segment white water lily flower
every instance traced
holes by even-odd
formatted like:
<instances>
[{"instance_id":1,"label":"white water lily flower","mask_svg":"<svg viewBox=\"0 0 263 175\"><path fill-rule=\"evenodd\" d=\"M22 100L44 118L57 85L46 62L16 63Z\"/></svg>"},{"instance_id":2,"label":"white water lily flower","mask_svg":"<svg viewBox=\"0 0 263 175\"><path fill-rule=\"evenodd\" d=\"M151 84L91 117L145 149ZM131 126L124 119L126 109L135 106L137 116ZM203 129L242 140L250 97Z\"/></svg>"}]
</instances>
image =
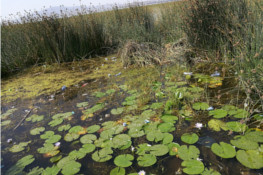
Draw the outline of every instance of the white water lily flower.
<instances>
[{"instance_id":1,"label":"white water lily flower","mask_svg":"<svg viewBox=\"0 0 263 175\"><path fill-rule=\"evenodd\" d=\"M146 172L143 170L142 170L138 172L138 175L146 175Z\"/></svg>"},{"instance_id":2,"label":"white water lily flower","mask_svg":"<svg viewBox=\"0 0 263 175\"><path fill-rule=\"evenodd\" d=\"M185 72L182 74L187 75L192 75L192 72Z\"/></svg>"},{"instance_id":3,"label":"white water lily flower","mask_svg":"<svg viewBox=\"0 0 263 175\"><path fill-rule=\"evenodd\" d=\"M134 152L135 149L132 145L131 147L131 151Z\"/></svg>"},{"instance_id":4,"label":"white water lily flower","mask_svg":"<svg viewBox=\"0 0 263 175\"><path fill-rule=\"evenodd\" d=\"M195 128L201 129L203 126L203 124L201 123L196 123L195 126Z\"/></svg>"},{"instance_id":5,"label":"white water lily flower","mask_svg":"<svg viewBox=\"0 0 263 175\"><path fill-rule=\"evenodd\" d=\"M209 111L213 110L215 109L211 106L208 108L206 109Z\"/></svg>"},{"instance_id":6,"label":"white water lily flower","mask_svg":"<svg viewBox=\"0 0 263 175\"><path fill-rule=\"evenodd\" d=\"M149 145L148 143L147 146L151 147L150 143Z\"/></svg>"},{"instance_id":7,"label":"white water lily flower","mask_svg":"<svg viewBox=\"0 0 263 175\"><path fill-rule=\"evenodd\" d=\"M201 161L204 159L197 158L196 160Z\"/></svg>"},{"instance_id":8,"label":"white water lily flower","mask_svg":"<svg viewBox=\"0 0 263 175\"><path fill-rule=\"evenodd\" d=\"M55 145L55 147L59 147L61 144L61 142L57 142L53 145Z\"/></svg>"}]
</instances>

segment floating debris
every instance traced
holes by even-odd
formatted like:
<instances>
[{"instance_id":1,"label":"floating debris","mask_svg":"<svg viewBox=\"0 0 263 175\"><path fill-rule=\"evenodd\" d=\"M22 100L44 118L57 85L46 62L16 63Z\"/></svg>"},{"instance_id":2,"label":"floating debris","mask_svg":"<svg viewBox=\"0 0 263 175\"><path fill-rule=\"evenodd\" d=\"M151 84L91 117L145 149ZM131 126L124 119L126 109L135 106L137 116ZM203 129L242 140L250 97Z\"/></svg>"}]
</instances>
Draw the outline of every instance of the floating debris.
<instances>
[{"instance_id":1,"label":"floating debris","mask_svg":"<svg viewBox=\"0 0 263 175\"><path fill-rule=\"evenodd\" d=\"M12 138L8 138L10 139L7 139L7 143L12 143L13 139L12 141Z\"/></svg>"},{"instance_id":2,"label":"floating debris","mask_svg":"<svg viewBox=\"0 0 263 175\"><path fill-rule=\"evenodd\" d=\"M194 73L190 72L185 72L182 74L187 75L192 75Z\"/></svg>"},{"instance_id":3,"label":"floating debris","mask_svg":"<svg viewBox=\"0 0 263 175\"><path fill-rule=\"evenodd\" d=\"M111 117L110 116L110 114L105 114L105 118Z\"/></svg>"},{"instance_id":4,"label":"floating debris","mask_svg":"<svg viewBox=\"0 0 263 175\"><path fill-rule=\"evenodd\" d=\"M108 61L108 58L105 58L105 61Z\"/></svg>"},{"instance_id":5,"label":"floating debris","mask_svg":"<svg viewBox=\"0 0 263 175\"><path fill-rule=\"evenodd\" d=\"M88 83L84 83L81 87L85 87Z\"/></svg>"},{"instance_id":6,"label":"floating debris","mask_svg":"<svg viewBox=\"0 0 263 175\"><path fill-rule=\"evenodd\" d=\"M215 71L212 75L211 73L211 77L219 77L220 75L221 74L217 71Z\"/></svg>"},{"instance_id":7,"label":"floating debris","mask_svg":"<svg viewBox=\"0 0 263 175\"><path fill-rule=\"evenodd\" d=\"M62 86L61 90L63 91L66 90L66 86L64 86L66 85Z\"/></svg>"},{"instance_id":8,"label":"floating debris","mask_svg":"<svg viewBox=\"0 0 263 175\"><path fill-rule=\"evenodd\" d=\"M147 124L148 123L150 123L150 121L146 119L144 122Z\"/></svg>"},{"instance_id":9,"label":"floating debris","mask_svg":"<svg viewBox=\"0 0 263 175\"><path fill-rule=\"evenodd\" d=\"M60 147L61 143L62 142L57 142L53 145L56 147Z\"/></svg>"},{"instance_id":10,"label":"floating debris","mask_svg":"<svg viewBox=\"0 0 263 175\"><path fill-rule=\"evenodd\" d=\"M89 94L85 93L83 94L81 95L83 96L87 96Z\"/></svg>"},{"instance_id":11,"label":"floating debris","mask_svg":"<svg viewBox=\"0 0 263 175\"><path fill-rule=\"evenodd\" d=\"M206 109L209 111L213 110L215 109L211 106L208 108Z\"/></svg>"},{"instance_id":12,"label":"floating debris","mask_svg":"<svg viewBox=\"0 0 263 175\"><path fill-rule=\"evenodd\" d=\"M135 149L132 145L131 147L131 151L134 152Z\"/></svg>"},{"instance_id":13,"label":"floating debris","mask_svg":"<svg viewBox=\"0 0 263 175\"><path fill-rule=\"evenodd\" d=\"M202 123L196 123L195 126L195 128L200 129L204 126L203 125Z\"/></svg>"}]
</instances>

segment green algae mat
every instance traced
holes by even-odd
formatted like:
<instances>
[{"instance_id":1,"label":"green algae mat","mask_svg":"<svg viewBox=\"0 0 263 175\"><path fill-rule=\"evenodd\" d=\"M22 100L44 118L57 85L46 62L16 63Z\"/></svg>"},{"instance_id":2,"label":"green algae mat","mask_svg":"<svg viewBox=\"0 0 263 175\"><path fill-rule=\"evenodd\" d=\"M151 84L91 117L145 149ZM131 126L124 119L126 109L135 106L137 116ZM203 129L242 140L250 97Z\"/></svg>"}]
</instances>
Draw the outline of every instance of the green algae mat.
<instances>
[{"instance_id":1,"label":"green algae mat","mask_svg":"<svg viewBox=\"0 0 263 175\"><path fill-rule=\"evenodd\" d=\"M186 67L175 65L167 65L160 67L132 68L121 68L121 62L113 56L91 62L87 67L79 67L75 65L70 65L71 69L45 72L39 68L30 75L26 73L15 78L4 81L2 85L2 104L1 125L2 129L1 148L1 169L3 174L42 174L46 175L67 174L109 175L162 174L168 175L177 174L240 174L244 173L254 175L262 173L263 163L263 131L254 125L255 121L263 120L263 114L252 115L244 108L244 104L230 102L238 93L233 92L225 97L223 93L225 89L234 89L234 87L223 87L227 77L214 76L210 74L192 73L188 72Z\"/></svg>"}]
</instances>

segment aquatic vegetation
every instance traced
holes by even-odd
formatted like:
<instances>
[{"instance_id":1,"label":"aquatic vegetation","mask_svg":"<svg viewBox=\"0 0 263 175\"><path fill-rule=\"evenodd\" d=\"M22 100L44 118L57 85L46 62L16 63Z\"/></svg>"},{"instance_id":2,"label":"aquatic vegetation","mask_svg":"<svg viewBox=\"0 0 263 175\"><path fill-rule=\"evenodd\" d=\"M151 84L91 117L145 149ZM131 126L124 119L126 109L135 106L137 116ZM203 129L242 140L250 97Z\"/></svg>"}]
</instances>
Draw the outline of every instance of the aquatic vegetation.
<instances>
[{"instance_id":1,"label":"aquatic vegetation","mask_svg":"<svg viewBox=\"0 0 263 175\"><path fill-rule=\"evenodd\" d=\"M5 126L10 124L11 122L11 120L6 120L1 122L1 126Z\"/></svg>"},{"instance_id":2,"label":"aquatic vegetation","mask_svg":"<svg viewBox=\"0 0 263 175\"><path fill-rule=\"evenodd\" d=\"M228 112L222 109L219 109L215 110L209 111L209 116L213 116L213 117L218 119L219 118L223 118L227 116Z\"/></svg>"},{"instance_id":3,"label":"aquatic vegetation","mask_svg":"<svg viewBox=\"0 0 263 175\"><path fill-rule=\"evenodd\" d=\"M226 125L227 126L229 130L236 132L244 132L248 129L247 128L246 124L243 124L239 122L235 122L233 121L231 122L227 122Z\"/></svg>"},{"instance_id":4,"label":"aquatic vegetation","mask_svg":"<svg viewBox=\"0 0 263 175\"><path fill-rule=\"evenodd\" d=\"M8 150L14 153L19 152L24 150L27 145L28 147L29 142L30 143L32 142L30 141L26 142L20 142L19 144L15 145L14 145Z\"/></svg>"},{"instance_id":5,"label":"aquatic vegetation","mask_svg":"<svg viewBox=\"0 0 263 175\"><path fill-rule=\"evenodd\" d=\"M115 156L114 163L115 165L119 167L124 167L122 168L128 167L132 165L132 161L134 160L134 156L133 156L130 154L122 154L124 155L120 155L116 157Z\"/></svg>"},{"instance_id":6,"label":"aquatic vegetation","mask_svg":"<svg viewBox=\"0 0 263 175\"><path fill-rule=\"evenodd\" d=\"M177 118L179 117L171 115L167 114L166 114L162 116L161 115L161 119L163 122L170 123L177 123L175 122L179 119Z\"/></svg>"},{"instance_id":7,"label":"aquatic vegetation","mask_svg":"<svg viewBox=\"0 0 263 175\"><path fill-rule=\"evenodd\" d=\"M42 121L44 119L44 115L38 115L34 114L29 117L27 119L26 117L26 121L37 122Z\"/></svg>"},{"instance_id":8,"label":"aquatic vegetation","mask_svg":"<svg viewBox=\"0 0 263 175\"><path fill-rule=\"evenodd\" d=\"M156 163L157 159L155 158L157 157L151 154L145 154L143 155L142 155L137 158L138 164L139 166L143 167L147 167L151 166Z\"/></svg>"},{"instance_id":9,"label":"aquatic vegetation","mask_svg":"<svg viewBox=\"0 0 263 175\"><path fill-rule=\"evenodd\" d=\"M78 103L75 105L79 108L85 107L89 105L89 103L87 102L80 102L82 103Z\"/></svg>"},{"instance_id":10,"label":"aquatic vegetation","mask_svg":"<svg viewBox=\"0 0 263 175\"><path fill-rule=\"evenodd\" d=\"M59 113L52 116L52 118L53 120L66 119L73 115L72 112L68 112L64 113Z\"/></svg>"},{"instance_id":11,"label":"aquatic vegetation","mask_svg":"<svg viewBox=\"0 0 263 175\"><path fill-rule=\"evenodd\" d=\"M215 119L211 119L208 123L209 128L210 128L215 131L220 131L221 129L225 131L229 130L228 129L228 128L224 122L220 120Z\"/></svg>"},{"instance_id":12,"label":"aquatic vegetation","mask_svg":"<svg viewBox=\"0 0 263 175\"><path fill-rule=\"evenodd\" d=\"M93 143L93 141L97 139L96 135L91 134L87 134L85 135L80 138L80 142L83 144Z\"/></svg>"},{"instance_id":13,"label":"aquatic vegetation","mask_svg":"<svg viewBox=\"0 0 263 175\"><path fill-rule=\"evenodd\" d=\"M95 92L93 95L99 98L104 97L106 94L107 93L101 92Z\"/></svg>"},{"instance_id":14,"label":"aquatic vegetation","mask_svg":"<svg viewBox=\"0 0 263 175\"><path fill-rule=\"evenodd\" d=\"M111 155L113 152L111 148L107 147L105 148L100 149L102 150L95 151L92 155L92 159L97 162L105 162L111 159L112 157L112 155Z\"/></svg>"},{"instance_id":15,"label":"aquatic vegetation","mask_svg":"<svg viewBox=\"0 0 263 175\"><path fill-rule=\"evenodd\" d=\"M35 159L33 155L28 155L18 160L16 164L11 167L6 173L7 174L13 175L14 174L18 174L22 173L23 169L28 165L29 165L33 162L34 162Z\"/></svg>"},{"instance_id":16,"label":"aquatic vegetation","mask_svg":"<svg viewBox=\"0 0 263 175\"><path fill-rule=\"evenodd\" d=\"M169 149L167 145L159 144L155 145L152 145L150 148L150 154L157 156L162 156L168 153L169 151Z\"/></svg>"},{"instance_id":17,"label":"aquatic vegetation","mask_svg":"<svg viewBox=\"0 0 263 175\"><path fill-rule=\"evenodd\" d=\"M61 124L63 121L63 119L59 118L61 119L57 119L53 120L47 124L50 125L52 127L54 127Z\"/></svg>"},{"instance_id":18,"label":"aquatic vegetation","mask_svg":"<svg viewBox=\"0 0 263 175\"><path fill-rule=\"evenodd\" d=\"M233 140L230 141L230 143L238 148L246 150L253 150L258 148L259 146L257 142L247 139L247 137L241 136L235 136Z\"/></svg>"},{"instance_id":19,"label":"aquatic vegetation","mask_svg":"<svg viewBox=\"0 0 263 175\"><path fill-rule=\"evenodd\" d=\"M185 160L196 160L199 156L200 152L198 148L195 146L191 145L188 147L185 145L181 145L178 149L178 155L180 159Z\"/></svg>"},{"instance_id":20,"label":"aquatic vegetation","mask_svg":"<svg viewBox=\"0 0 263 175\"><path fill-rule=\"evenodd\" d=\"M183 161L181 165L184 167L183 170L184 173L189 174L199 174L203 172L204 170L204 165L201 161L195 160L186 160L184 161Z\"/></svg>"},{"instance_id":21,"label":"aquatic vegetation","mask_svg":"<svg viewBox=\"0 0 263 175\"><path fill-rule=\"evenodd\" d=\"M220 144L216 143L213 144L211 148L212 152L216 154L218 156L224 158L232 158L236 156L236 152L235 148L231 145L227 143L223 142L220 142Z\"/></svg>"},{"instance_id":22,"label":"aquatic vegetation","mask_svg":"<svg viewBox=\"0 0 263 175\"><path fill-rule=\"evenodd\" d=\"M30 132L31 135L37 135L44 131L45 131L45 127L36 127L38 128L31 129Z\"/></svg>"},{"instance_id":23,"label":"aquatic vegetation","mask_svg":"<svg viewBox=\"0 0 263 175\"><path fill-rule=\"evenodd\" d=\"M191 144L193 144L197 142L199 138L197 134L193 133L185 133L181 136L181 140L186 143Z\"/></svg>"},{"instance_id":24,"label":"aquatic vegetation","mask_svg":"<svg viewBox=\"0 0 263 175\"><path fill-rule=\"evenodd\" d=\"M100 126L98 125L91 125L93 126L89 126L87 129L87 133L91 133L89 134L97 132L100 128Z\"/></svg>"},{"instance_id":25,"label":"aquatic vegetation","mask_svg":"<svg viewBox=\"0 0 263 175\"><path fill-rule=\"evenodd\" d=\"M124 168L120 167L115 167L117 168L112 169L110 173L110 175L125 175L125 171L126 172Z\"/></svg>"},{"instance_id":26,"label":"aquatic vegetation","mask_svg":"<svg viewBox=\"0 0 263 175\"><path fill-rule=\"evenodd\" d=\"M236 157L239 162L245 166L252 169L259 169L263 168L263 153L258 151L259 150L246 150L248 151L242 150L238 150Z\"/></svg>"},{"instance_id":27,"label":"aquatic vegetation","mask_svg":"<svg viewBox=\"0 0 263 175\"><path fill-rule=\"evenodd\" d=\"M60 132L65 131L66 131L70 129L71 127L71 125L69 124L65 125L62 125L58 127L58 131L62 131Z\"/></svg>"},{"instance_id":28,"label":"aquatic vegetation","mask_svg":"<svg viewBox=\"0 0 263 175\"><path fill-rule=\"evenodd\" d=\"M206 168L205 169L202 173L202 175L221 175L219 172L211 168L210 169Z\"/></svg>"},{"instance_id":29,"label":"aquatic vegetation","mask_svg":"<svg viewBox=\"0 0 263 175\"><path fill-rule=\"evenodd\" d=\"M13 108L11 109L10 109L3 114L1 112L1 120L3 120L7 119L7 117L13 114L17 109L18 108Z\"/></svg>"},{"instance_id":30,"label":"aquatic vegetation","mask_svg":"<svg viewBox=\"0 0 263 175\"><path fill-rule=\"evenodd\" d=\"M209 106L207 103L201 102L202 103L198 102L196 103L194 103L192 107L194 108L192 109L199 110L206 110L210 107Z\"/></svg>"},{"instance_id":31,"label":"aquatic vegetation","mask_svg":"<svg viewBox=\"0 0 263 175\"><path fill-rule=\"evenodd\" d=\"M178 154L178 150L180 147L181 146L177 143L171 143L169 144L168 145L169 151L169 155L172 156L174 156Z\"/></svg>"},{"instance_id":32,"label":"aquatic vegetation","mask_svg":"<svg viewBox=\"0 0 263 175\"><path fill-rule=\"evenodd\" d=\"M124 110L124 108L119 108L115 109L112 109L111 112L113 115L117 115L121 114Z\"/></svg>"},{"instance_id":33,"label":"aquatic vegetation","mask_svg":"<svg viewBox=\"0 0 263 175\"><path fill-rule=\"evenodd\" d=\"M53 167L47 167L42 173L42 175L48 175L52 174L53 175L57 175L59 173L60 169L61 168L59 168L55 165L51 166Z\"/></svg>"},{"instance_id":34,"label":"aquatic vegetation","mask_svg":"<svg viewBox=\"0 0 263 175\"><path fill-rule=\"evenodd\" d=\"M84 110L84 114L92 114L104 108L106 106L102 103L98 103L100 104L97 104L91 108L90 109Z\"/></svg>"}]
</instances>

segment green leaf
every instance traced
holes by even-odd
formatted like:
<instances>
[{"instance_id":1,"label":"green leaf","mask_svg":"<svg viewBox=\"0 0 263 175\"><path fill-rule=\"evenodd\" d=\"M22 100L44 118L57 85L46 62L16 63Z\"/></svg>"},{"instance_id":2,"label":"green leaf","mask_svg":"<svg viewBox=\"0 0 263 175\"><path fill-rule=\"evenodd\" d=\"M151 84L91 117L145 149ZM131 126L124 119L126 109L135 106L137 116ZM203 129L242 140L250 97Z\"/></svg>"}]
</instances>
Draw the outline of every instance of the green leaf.
<instances>
[{"instance_id":1,"label":"green leaf","mask_svg":"<svg viewBox=\"0 0 263 175\"><path fill-rule=\"evenodd\" d=\"M151 145L147 144L148 143L144 143L139 145L138 145L137 149L136 154L140 155L144 155L145 154L151 150Z\"/></svg>"},{"instance_id":2,"label":"green leaf","mask_svg":"<svg viewBox=\"0 0 263 175\"><path fill-rule=\"evenodd\" d=\"M145 134L143 130L139 130L142 128L131 128L128 133L131 137L135 138L143 136Z\"/></svg>"},{"instance_id":3,"label":"green leaf","mask_svg":"<svg viewBox=\"0 0 263 175\"><path fill-rule=\"evenodd\" d=\"M97 162L105 162L111 159L112 157L112 155L109 155L113 153L112 149L110 148L104 148L100 150L93 153L92 155L92 159Z\"/></svg>"},{"instance_id":4,"label":"green leaf","mask_svg":"<svg viewBox=\"0 0 263 175\"><path fill-rule=\"evenodd\" d=\"M113 169L112 169L110 173L110 175L125 175L125 169L121 167L117 167Z\"/></svg>"},{"instance_id":5,"label":"green leaf","mask_svg":"<svg viewBox=\"0 0 263 175\"><path fill-rule=\"evenodd\" d=\"M233 110L228 112L229 114L230 115L236 118L246 118L249 114L246 110L242 109L235 109L237 110Z\"/></svg>"},{"instance_id":6,"label":"green leaf","mask_svg":"<svg viewBox=\"0 0 263 175\"><path fill-rule=\"evenodd\" d=\"M34 114L32 115L26 119L26 121L37 122L42 121L44 119L44 115L39 115L41 116Z\"/></svg>"},{"instance_id":7,"label":"green leaf","mask_svg":"<svg viewBox=\"0 0 263 175\"><path fill-rule=\"evenodd\" d=\"M87 102L80 102L82 103L77 103L76 107L77 106L79 108L85 107L88 106L89 103Z\"/></svg>"},{"instance_id":8,"label":"green leaf","mask_svg":"<svg viewBox=\"0 0 263 175\"><path fill-rule=\"evenodd\" d=\"M45 133L41 135L40 136L41 139L47 139L52 136L54 135L54 131L45 131Z\"/></svg>"},{"instance_id":9,"label":"green leaf","mask_svg":"<svg viewBox=\"0 0 263 175\"><path fill-rule=\"evenodd\" d=\"M172 156L177 155L178 154L178 150L180 147L181 146L177 143L171 143L168 145L169 151L169 155Z\"/></svg>"},{"instance_id":10,"label":"green leaf","mask_svg":"<svg viewBox=\"0 0 263 175\"><path fill-rule=\"evenodd\" d=\"M38 152L42 154L46 153L51 152L57 149L57 147L56 149L52 143L44 143L44 146L40 148L37 149Z\"/></svg>"},{"instance_id":11,"label":"green leaf","mask_svg":"<svg viewBox=\"0 0 263 175\"><path fill-rule=\"evenodd\" d=\"M121 114L124 110L124 108L116 108L118 109L113 109L111 110L111 114L116 115L117 115Z\"/></svg>"},{"instance_id":12,"label":"green leaf","mask_svg":"<svg viewBox=\"0 0 263 175\"><path fill-rule=\"evenodd\" d=\"M164 132L163 137L164 135L162 143L164 144L168 144L172 142L174 137L173 136L173 135L169 133L165 133Z\"/></svg>"},{"instance_id":13,"label":"green leaf","mask_svg":"<svg viewBox=\"0 0 263 175\"><path fill-rule=\"evenodd\" d=\"M70 157L70 159L75 160L77 159L81 159L85 157L87 153L82 149L83 150L79 149L81 150L74 150L69 153L68 157Z\"/></svg>"},{"instance_id":14,"label":"green leaf","mask_svg":"<svg viewBox=\"0 0 263 175\"><path fill-rule=\"evenodd\" d=\"M254 169L259 169L263 168L263 153L258 151L259 150L249 150L245 151L243 150L239 150L236 157L239 162L243 165L249 168Z\"/></svg>"},{"instance_id":15,"label":"green leaf","mask_svg":"<svg viewBox=\"0 0 263 175\"><path fill-rule=\"evenodd\" d=\"M105 130L101 132L100 137L104 139L108 139L112 138L114 134L114 130L110 129L106 130Z\"/></svg>"},{"instance_id":16,"label":"green leaf","mask_svg":"<svg viewBox=\"0 0 263 175\"><path fill-rule=\"evenodd\" d=\"M45 129L45 127L36 127L38 128L31 129L30 132L31 135L37 135L44 131Z\"/></svg>"},{"instance_id":17,"label":"green leaf","mask_svg":"<svg viewBox=\"0 0 263 175\"><path fill-rule=\"evenodd\" d=\"M221 109L217 109L215 110L209 111L209 116L213 116L215 118L223 118L227 116L228 112L225 110Z\"/></svg>"},{"instance_id":18,"label":"green leaf","mask_svg":"<svg viewBox=\"0 0 263 175\"><path fill-rule=\"evenodd\" d=\"M93 125L87 128L87 130L88 133L93 133L97 132L100 128L100 126L98 125Z\"/></svg>"},{"instance_id":19,"label":"green leaf","mask_svg":"<svg viewBox=\"0 0 263 175\"><path fill-rule=\"evenodd\" d=\"M158 109L162 108L163 104L164 103L160 102L158 103L154 103L149 107L153 109Z\"/></svg>"},{"instance_id":20,"label":"green leaf","mask_svg":"<svg viewBox=\"0 0 263 175\"><path fill-rule=\"evenodd\" d=\"M72 116L72 112L67 112L65 113L60 113L56 114L53 116L52 117L53 120L60 119L65 119L71 116Z\"/></svg>"},{"instance_id":21,"label":"green leaf","mask_svg":"<svg viewBox=\"0 0 263 175\"><path fill-rule=\"evenodd\" d=\"M68 162L62 169L61 173L65 175L72 175L78 173L80 171L81 165L80 163L73 160L72 160Z\"/></svg>"},{"instance_id":22,"label":"green leaf","mask_svg":"<svg viewBox=\"0 0 263 175\"><path fill-rule=\"evenodd\" d=\"M69 133L77 133L84 130L85 129L81 126L78 125L73 127L69 130Z\"/></svg>"},{"instance_id":23,"label":"green leaf","mask_svg":"<svg viewBox=\"0 0 263 175\"><path fill-rule=\"evenodd\" d=\"M9 150L11 152L15 152L13 153L23 151L28 144L32 142L30 141L26 142L21 142L18 144L17 145L13 145Z\"/></svg>"},{"instance_id":24,"label":"green leaf","mask_svg":"<svg viewBox=\"0 0 263 175\"><path fill-rule=\"evenodd\" d=\"M43 171L41 175L57 175L59 173L60 169L61 168L59 168L55 165L51 166L53 167L48 167Z\"/></svg>"},{"instance_id":25,"label":"green leaf","mask_svg":"<svg viewBox=\"0 0 263 175\"><path fill-rule=\"evenodd\" d=\"M10 124L11 122L11 120L5 120L7 121L2 121L1 124L1 126L5 126Z\"/></svg>"},{"instance_id":26,"label":"green leaf","mask_svg":"<svg viewBox=\"0 0 263 175\"><path fill-rule=\"evenodd\" d=\"M193 133L192 134L190 133L185 133L181 136L181 140L186 143L191 144L193 144L197 142L199 138L197 134Z\"/></svg>"},{"instance_id":27,"label":"green leaf","mask_svg":"<svg viewBox=\"0 0 263 175\"><path fill-rule=\"evenodd\" d=\"M148 141L153 141L158 142L164 139L162 138L164 137L162 132L161 132L157 130L149 132L148 132L146 136L146 137Z\"/></svg>"},{"instance_id":28,"label":"green leaf","mask_svg":"<svg viewBox=\"0 0 263 175\"><path fill-rule=\"evenodd\" d=\"M87 134L85 135L80 138L80 141L82 144L93 143L93 141L97 139L96 135L92 134Z\"/></svg>"},{"instance_id":29,"label":"green leaf","mask_svg":"<svg viewBox=\"0 0 263 175\"><path fill-rule=\"evenodd\" d=\"M58 126L58 131L66 131L70 129L71 127L71 125L69 124L65 125L63 125L59 127Z\"/></svg>"},{"instance_id":30,"label":"green leaf","mask_svg":"<svg viewBox=\"0 0 263 175\"><path fill-rule=\"evenodd\" d=\"M69 162L73 161L72 160L68 155L67 157L65 157L59 160L58 164L57 162L57 167L61 169L65 166L67 166Z\"/></svg>"},{"instance_id":31,"label":"green leaf","mask_svg":"<svg viewBox=\"0 0 263 175\"><path fill-rule=\"evenodd\" d=\"M177 118L179 117L171 115L167 114L162 116L161 117L161 118L163 122L172 123L177 123L175 122L179 119Z\"/></svg>"},{"instance_id":32,"label":"green leaf","mask_svg":"<svg viewBox=\"0 0 263 175\"><path fill-rule=\"evenodd\" d=\"M200 175L221 175L219 172L211 168L209 169L205 168L204 172Z\"/></svg>"},{"instance_id":33,"label":"green leaf","mask_svg":"<svg viewBox=\"0 0 263 175\"><path fill-rule=\"evenodd\" d=\"M28 165L32 163L35 159L33 156L34 155L28 155L24 157L17 161L18 162L9 169L8 170L5 174L11 175L22 174L23 169Z\"/></svg>"},{"instance_id":34,"label":"green leaf","mask_svg":"<svg viewBox=\"0 0 263 175\"><path fill-rule=\"evenodd\" d=\"M212 144L211 148L212 152L216 154L218 156L224 158L231 158L235 157L236 153L236 152L235 148L231 145L223 142L220 142L220 145L216 143Z\"/></svg>"},{"instance_id":35,"label":"green leaf","mask_svg":"<svg viewBox=\"0 0 263 175\"><path fill-rule=\"evenodd\" d=\"M116 124L116 122L112 121L108 121L103 123L102 124L104 130L113 128Z\"/></svg>"},{"instance_id":36,"label":"green leaf","mask_svg":"<svg viewBox=\"0 0 263 175\"><path fill-rule=\"evenodd\" d=\"M143 167L147 167L151 166L156 163L157 159L155 158L157 157L151 154L145 154L141 156L140 155L137 159L138 163L139 166Z\"/></svg>"},{"instance_id":37,"label":"green leaf","mask_svg":"<svg viewBox=\"0 0 263 175\"><path fill-rule=\"evenodd\" d=\"M37 165L37 167L35 167L28 172L27 175L40 175L43 171L45 169L41 168L40 169Z\"/></svg>"},{"instance_id":38,"label":"green leaf","mask_svg":"<svg viewBox=\"0 0 263 175\"><path fill-rule=\"evenodd\" d=\"M263 142L263 132L259 131L253 131L246 133L245 136L246 139L256 142Z\"/></svg>"},{"instance_id":39,"label":"green leaf","mask_svg":"<svg viewBox=\"0 0 263 175\"><path fill-rule=\"evenodd\" d=\"M102 103L98 103L100 104L97 104L91 108L84 111L84 114L92 114L104 108L106 106Z\"/></svg>"},{"instance_id":40,"label":"green leaf","mask_svg":"<svg viewBox=\"0 0 263 175\"><path fill-rule=\"evenodd\" d=\"M114 89L110 89L106 91L106 94L111 94L116 92L116 90Z\"/></svg>"},{"instance_id":41,"label":"green leaf","mask_svg":"<svg viewBox=\"0 0 263 175\"><path fill-rule=\"evenodd\" d=\"M1 120L2 120L6 119L9 115L13 114L17 109L18 108L12 108L14 109L9 109L8 111L3 114L1 114Z\"/></svg>"},{"instance_id":42,"label":"green leaf","mask_svg":"<svg viewBox=\"0 0 263 175\"><path fill-rule=\"evenodd\" d=\"M83 148L80 148L81 151L86 153L87 154L93 152L95 149L96 148L94 144L85 144L81 147Z\"/></svg>"},{"instance_id":43,"label":"green leaf","mask_svg":"<svg viewBox=\"0 0 263 175\"><path fill-rule=\"evenodd\" d=\"M79 134L72 132L74 133L68 133L64 136L64 140L68 142L70 142L79 138L80 135Z\"/></svg>"},{"instance_id":44,"label":"green leaf","mask_svg":"<svg viewBox=\"0 0 263 175\"><path fill-rule=\"evenodd\" d=\"M52 121L48 123L49 126L54 127L62 123L63 121L63 119L54 119L56 120L52 120Z\"/></svg>"},{"instance_id":45,"label":"green leaf","mask_svg":"<svg viewBox=\"0 0 263 175\"><path fill-rule=\"evenodd\" d=\"M151 146L150 150L150 154L157 156L162 156L168 153L169 151L169 150L168 146L160 144L155 145Z\"/></svg>"},{"instance_id":46,"label":"green leaf","mask_svg":"<svg viewBox=\"0 0 263 175\"><path fill-rule=\"evenodd\" d=\"M180 159L185 160L189 160L194 159L194 160L198 158L200 153L199 149L196 146L190 145L189 148L185 145L182 145L178 150L178 155Z\"/></svg>"},{"instance_id":47,"label":"green leaf","mask_svg":"<svg viewBox=\"0 0 263 175\"><path fill-rule=\"evenodd\" d=\"M144 119L148 119L155 115L157 113L155 111L149 110L144 110L146 111L142 112L141 117Z\"/></svg>"},{"instance_id":48,"label":"green leaf","mask_svg":"<svg viewBox=\"0 0 263 175\"><path fill-rule=\"evenodd\" d=\"M207 110L209 107L210 106L206 103L202 102L200 103L194 103L193 105L193 109L198 110Z\"/></svg>"},{"instance_id":49,"label":"green leaf","mask_svg":"<svg viewBox=\"0 0 263 175\"><path fill-rule=\"evenodd\" d=\"M227 122L226 125L227 126L229 130L236 132L242 132L246 131L247 127L246 124L243 124L239 122L231 121L233 122Z\"/></svg>"},{"instance_id":50,"label":"green leaf","mask_svg":"<svg viewBox=\"0 0 263 175\"><path fill-rule=\"evenodd\" d=\"M100 98L106 95L106 93L100 92L95 92L93 95L99 98Z\"/></svg>"},{"instance_id":51,"label":"green leaf","mask_svg":"<svg viewBox=\"0 0 263 175\"><path fill-rule=\"evenodd\" d=\"M124 146L130 143L131 139L131 137L129 135L125 134L120 134L116 136L112 139L114 149L115 148L119 148Z\"/></svg>"},{"instance_id":52,"label":"green leaf","mask_svg":"<svg viewBox=\"0 0 263 175\"><path fill-rule=\"evenodd\" d=\"M203 172L204 170L204 166L202 162L197 160L185 160L187 161L183 161L181 165L186 168L183 168L183 172L187 174L199 174Z\"/></svg>"},{"instance_id":53,"label":"green leaf","mask_svg":"<svg viewBox=\"0 0 263 175\"><path fill-rule=\"evenodd\" d=\"M158 125L158 129L162 132L170 132L175 131L175 128L173 123L162 123Z\"/></svg>"},{"instance_id":54,"label":"green leaf","mask_svg":"<svg viewBox=\"0 0 263 175\"><path fill-rule=\"evenodd\" d=\"M221 129L225 131L229 129L228 128L224 122L220 120L215 119L211 119L208 123L209 128L210 128L215 131L221 131Z\"/></svg>"},{"instance_id":55,"label":"green leaf","mask_svg":"<svg viewBox=\"0 0 263 175\"><path fill-rule=\"evenodd\" d=\"M132 160L134 160L134 157L130 154L125 154L117 156L114 160L114 163L116 166L123 167L123 168L128 167L132 165Z\"/></svg>"},{"instance_id":56,"label":"green leaf","mask_svg":"<svg viewBox=\"0 0 263 175\"><path fill-rule=\"evenodd\" d=\"M58 162L62 157L62 155L60 155L50 158L50 162L53 163Z\"/></svg>"},{"instance_id":57,"label":"green leaf","mask_svg":"<svg viewBox=\"0 0 263 175\"><path fill-rule=\"evenodd\" d=\"M258 143L248 139L246 137L242 136L237 136L233 138L235 139L230 141L232 145L236 146L238 148L248 150L253 150L258 148L259 147Z\"/></svg>"},{"instance_id":58,"label":"green leaf","mask_svg":"<svg viewBox=\"0 0 263 175\"><path fill-rule=\"evenodd\" d=\"M47 139L44 141L47 143L54 143L58 142L61 138L61 136L59 135L53 135L51 136Z\"/></svg>"}]
</instances>

